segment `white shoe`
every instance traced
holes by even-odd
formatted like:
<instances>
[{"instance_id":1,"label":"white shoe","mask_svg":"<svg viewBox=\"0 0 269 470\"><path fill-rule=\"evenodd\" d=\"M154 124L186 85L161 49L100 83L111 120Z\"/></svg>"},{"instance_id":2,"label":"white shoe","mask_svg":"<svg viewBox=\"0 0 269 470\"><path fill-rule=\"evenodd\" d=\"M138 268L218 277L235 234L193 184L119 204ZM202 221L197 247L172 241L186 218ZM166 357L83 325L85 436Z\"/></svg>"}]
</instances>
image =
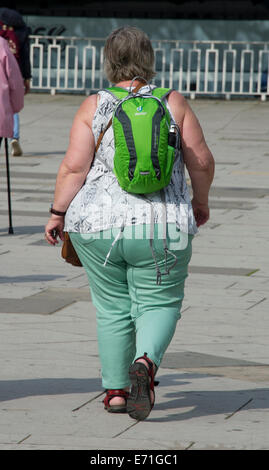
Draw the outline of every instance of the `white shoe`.
<instances>
[{"instance_id":1,"label":"white shoe","mask_svg":"<svg viewBox=\"0 0 269 470\"><path fill-rule=\"evenodd\" d=\"M23 152L19 143L18 139L14 139L11 141L12 155L15 156L22 156L23 154Z\"/></svg>"}]
</instances>

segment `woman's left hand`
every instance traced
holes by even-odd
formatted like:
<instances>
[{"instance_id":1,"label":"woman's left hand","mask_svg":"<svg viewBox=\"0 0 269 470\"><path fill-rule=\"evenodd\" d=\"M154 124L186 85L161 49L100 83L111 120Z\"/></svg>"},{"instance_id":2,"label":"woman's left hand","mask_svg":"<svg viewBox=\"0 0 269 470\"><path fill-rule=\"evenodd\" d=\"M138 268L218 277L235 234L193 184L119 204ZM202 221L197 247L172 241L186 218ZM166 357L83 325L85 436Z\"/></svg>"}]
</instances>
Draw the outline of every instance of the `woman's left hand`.
<instances>
[{"instance_id":1,"label":"woman's left hand","mask_svg":"<svg viewBox=\"0 0 269 470\"><path fill-rule=\"evenodd\" d=\"M47 224L45 228L45 238L49 244L54 245L58 243L58 236L63 242L64 240L64 235L63 231L64 227L64 217L62 216L58 216L52 215Z\"/></svg>"}]
</instances>

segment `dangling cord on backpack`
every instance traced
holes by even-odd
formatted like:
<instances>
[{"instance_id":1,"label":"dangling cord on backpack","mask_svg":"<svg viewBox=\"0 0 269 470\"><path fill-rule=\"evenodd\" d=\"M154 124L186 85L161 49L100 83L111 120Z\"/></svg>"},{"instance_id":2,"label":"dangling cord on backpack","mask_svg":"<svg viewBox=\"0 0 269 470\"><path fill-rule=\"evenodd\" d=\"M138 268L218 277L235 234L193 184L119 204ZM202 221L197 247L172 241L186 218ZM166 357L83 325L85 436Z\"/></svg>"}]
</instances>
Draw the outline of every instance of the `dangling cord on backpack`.
<instances>
[{"instance_id":1,"label":"dangling cord on backpack","mask_svg":"<svg viewBox=\"0 0 269 470\"><path fill-rule=\"evenodd\" d=\"M164 232L163 233L163 239L165 258L165 270L164 274L168 275L173 268L174 268L178 261L176 255L168 249L167 244L167 210L165 197L165 193L163 189L161 189L160 192L161 198L163 205L163 228ZM174 262L172 266L168 269L167 262L167 255L169 254L174 258Z\"/></svg>"},{"instance_id":2,"label":"dangling cord on backpack","mask_svg":"<svg viewBox=\"0 0 269 470\"><path fill-rule=\"evenodd\" d=\"M117 235L112 243L109 251L106 256L105 261L103 265L104 266L106 266L107 263L111 254L111 252L115 244L121 239L125 226L124 221Z\"/></svg>"},{"instance_id":3,"label":"dangling cord on backpack","mask_svg":"<svg viewBox=\"0 0 269 470\"><path fill-rule=\"evenodd\" d=\"M154 260L157 274L156 283L158 285L160 285L162 280L162 274L159 267L154 249L153 245L154 235L154 212L152 202L147 199L146 199L150 204L151 217L150 224L150 246L152 254L153 260Z\"/></svg>"}]
</instances>

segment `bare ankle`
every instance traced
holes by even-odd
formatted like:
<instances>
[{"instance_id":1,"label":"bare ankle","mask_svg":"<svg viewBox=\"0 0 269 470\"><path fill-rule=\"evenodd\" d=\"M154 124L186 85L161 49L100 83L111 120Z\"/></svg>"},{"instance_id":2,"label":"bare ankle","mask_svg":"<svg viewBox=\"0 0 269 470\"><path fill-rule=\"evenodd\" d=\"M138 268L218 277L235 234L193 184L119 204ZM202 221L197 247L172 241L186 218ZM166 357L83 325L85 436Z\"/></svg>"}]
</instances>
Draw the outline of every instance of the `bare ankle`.
<instances>
[{"instance_id":1,"label":"bare ankle","mask_svg":"<svg viewBox=\"0 0 269 470\"><path fill-rule=\"evenodd\" d=\"M153 372L155 376L157 370L157 366L155 364L151 359L147 357L147 359L148 360L143 359L143 357L141 357L139 358L134 362L138 362L144 364L147 368L149 371L149 367L150 367L147 361L147 360L151 363L153 367Z\"/></svg>"}]
</instances>

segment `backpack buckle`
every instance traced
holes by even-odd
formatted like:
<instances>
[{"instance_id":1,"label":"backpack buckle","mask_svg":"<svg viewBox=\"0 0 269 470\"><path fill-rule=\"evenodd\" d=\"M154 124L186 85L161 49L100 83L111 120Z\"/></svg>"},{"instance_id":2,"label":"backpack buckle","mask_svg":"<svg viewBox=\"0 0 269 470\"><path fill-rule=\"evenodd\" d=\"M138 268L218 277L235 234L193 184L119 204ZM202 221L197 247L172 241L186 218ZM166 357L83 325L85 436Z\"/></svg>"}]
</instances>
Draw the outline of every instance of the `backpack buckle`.
<instances>
[{"instance_id":1,"label":"backpack buckle","mask_svg":"<svg viewBox=\"0 0 269 470\"><path fill-rule=\"evenodd\" d=\"M132 180L134 177L134 171L129 169L128 174L130 180Z\"/></svg>"}]
</instances>

